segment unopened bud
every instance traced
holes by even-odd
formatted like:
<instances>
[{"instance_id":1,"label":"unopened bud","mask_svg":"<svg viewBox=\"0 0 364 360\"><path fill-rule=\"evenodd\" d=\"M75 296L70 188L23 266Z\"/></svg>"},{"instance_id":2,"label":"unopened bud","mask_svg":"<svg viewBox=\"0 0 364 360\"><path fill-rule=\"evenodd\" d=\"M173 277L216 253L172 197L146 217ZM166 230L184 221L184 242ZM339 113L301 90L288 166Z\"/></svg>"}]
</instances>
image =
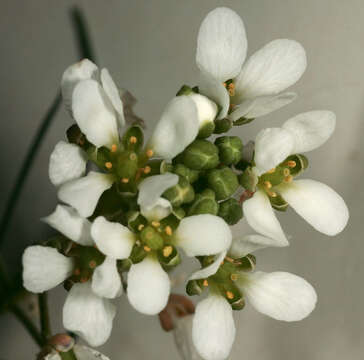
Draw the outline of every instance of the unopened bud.
<instances>
[{"instance_id":1,"label":"unopened bud","mask_svg":"<svg viewBox=\"0 0 364 360\"><path fill-rule=\"evenodd\" d=\"M201 193L196 195L194 202L193 202L188 210L188 216L203 214L208 214L217 215L219 209L219 205L216 200L214 191L210 189L206 189Z\"/></svg>"},{"instance_id":2,"label":"unopened bud","mask_svg":"<svg viewBox=\"0 0 364 360\"><path fill-rule=\"evenodd\" d=\"M231 198L224 201L219 204L220 205L219 209L218 216L222 217L226 222L227 224L232 225L236 224L243 216L242 207L240 203L235 199Z\"/></svg>"},{"instance_id":3,"label":"unopened bud","mask_svg":"<svg viewBox=\"0 0 364 360\"><path fill-rule=\"evenodd\" d=\"M199 171L195 170L189 168L183 164L176 164L173 168L173 172L178 175L185 177L188 181L191 184L198 179L199 175Z\"/></svg>"},{"instance_id":4,"label":"unopened bud","mask_svg":"<svg viewBox=\"0 0 364 360\"><path fill-rule=\"evenodd\" d=\"M171 203L173 207L178 207L183 204L185 203L189 203L193 201L195 196L194 190L186 178L180 176L178 184L171 188L170 188L164 192L163 197L167 199Z\"/></svg>"},{"instance_id":5,"label":"unopened bud","mask_svg":"<svg viewBox=\"0 0 364 360\"><path fill-rule=\"evenodd\" d=\"M225 133L231 129L232 127L232 123L229 119L225 118L224 119L216 120L215 121L215 126L214 133L216 134L220 134Z\"/></svg>"},{"instance_id":6,"label":"unopened bud","mask_svg":"<svg viewBox=\"0 0 364 360\"><path fill-rule=\"evenodd\" d=\"M215 144L219 150L219 155L220 161L226 165L237 164L240 160L242 155L241 154L243 145L239 137L233 136L224 136L216 139Z\"/></svg>"},{"instance_id":7,"label":"unopened bud","mask_svg":"<svg viewBox=\"0 0 364 360\"><path fill-rule=\"evenodd\" d=\"M223 167L223 168L211 170L208 174L208 183L210 188L215 192L217 200L222 200L226 199L232 195L236 191L239 186L238 177L231 169L227 167Z\"/></svg>"},{"instance_id":8,"label":"unopened bud","mask_svg":"<svg viewBox=\"0 0 364 360\"><path fill-rule=\"evenodd\" d=\"M219 163L218 150L216 146L210 142L206 140L196 140L186 148L183 153L183 163L188 167L195 170L203 170L212 169L216 167Z\"/></svg>"}]
</instances>

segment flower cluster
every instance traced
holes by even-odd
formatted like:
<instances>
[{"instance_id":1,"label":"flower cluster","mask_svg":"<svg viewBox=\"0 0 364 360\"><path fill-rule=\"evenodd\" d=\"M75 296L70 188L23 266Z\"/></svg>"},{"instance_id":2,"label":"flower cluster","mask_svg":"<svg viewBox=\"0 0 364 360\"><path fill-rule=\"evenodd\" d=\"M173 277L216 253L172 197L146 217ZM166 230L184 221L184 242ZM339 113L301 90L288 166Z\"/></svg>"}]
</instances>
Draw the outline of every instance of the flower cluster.
<instances>
[{"instance_id":1,"label":"flower cluster","mask_svg":"<svg viewBox=\"0 0 364 360\"><path fill-rule=\"evenodd\" d=\"M218 8L207 14L198 33L196 61L201 75L195 87L184 85L166 107L150 138L145 140L142 126L132 110L133 100L126 91L118 89L107 69L100 69L87 58L65 70L62 80L62 92L66 108L76 123L67 130L67 141L60 141L50 156L49 177L58 190L59 205L44 221L60 233L45 243L28 247L23 256L25 288L38 294L63 283L68 293L63 310L63 322L66 329L79 335L92 346L102 345L110 335L116 310L113 300L125 292L130 304L143 314L158 315L167 305L171 287L169 273L181 263L182 253L199 261L200 269L191 275L186 285L188 295L209 294L197 306L193 322L192 339L199 354L206 360L219 360L228 358L235 336L235 327L231 311L243 309L246 300L259 312L279 320L296 321L305 318L315 308L316 294L312 286L302 278L286 272L254 272L256 259L252 252L268 246L283 247L290 244L276 216L276 211L283 212L290 206L319 232L332 236L343 230L348 220L348 210L342 198L328 186L313 180L295 180L308 167L308 159L303 154L315 149L326 142L335 129L335 115L329 111L312 111L300 114L286 121L281 128L265 128L258 133L254 143L244 144L239 137L225 134L234 126L242 126L293 101L297 94L283 91L299 80L306 68L306 56L303 47L295 41L286 39L273 40L246 60L247 44L244 25L240 17L229 8ZM230 226L240 222L241 234L233 240Z\"/></svg>"}]
</instances>

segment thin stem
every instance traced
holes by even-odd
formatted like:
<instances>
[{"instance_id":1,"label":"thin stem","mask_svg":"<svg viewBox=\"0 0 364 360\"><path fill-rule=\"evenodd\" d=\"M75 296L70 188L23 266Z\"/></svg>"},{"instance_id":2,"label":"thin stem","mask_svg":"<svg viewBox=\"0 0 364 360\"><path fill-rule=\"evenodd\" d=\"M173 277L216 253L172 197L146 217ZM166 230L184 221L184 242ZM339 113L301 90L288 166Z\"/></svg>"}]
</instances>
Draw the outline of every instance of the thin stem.
<instances>
[{"instance_id":1,"label":"thin stem","mask_svg":"<svg viewBox=\"0 0 364 360\"><path fill-rule=\"evenodd\" d=\"M9 305L9 311L11 311L15 316L23 325L36 343L41 347L46 344L45 343L43 339L41 335L36 327L29 317L25 314L23 310L22 311L15 303Z\"/></svg>"},{"instance_id":2,"label":"thin stem","mask_svg":"<svg viewBox=\"0 0 364 360\"><path fill-rule=\"evenodd\" d=\"M40 315L40 320L41 334L43 338L44 341L48 341L47 340L51 335L51 330L49 314L47 298L48 297L46 292L39 294L38 295L38 300Z\"/></svg>"}]
</instances>

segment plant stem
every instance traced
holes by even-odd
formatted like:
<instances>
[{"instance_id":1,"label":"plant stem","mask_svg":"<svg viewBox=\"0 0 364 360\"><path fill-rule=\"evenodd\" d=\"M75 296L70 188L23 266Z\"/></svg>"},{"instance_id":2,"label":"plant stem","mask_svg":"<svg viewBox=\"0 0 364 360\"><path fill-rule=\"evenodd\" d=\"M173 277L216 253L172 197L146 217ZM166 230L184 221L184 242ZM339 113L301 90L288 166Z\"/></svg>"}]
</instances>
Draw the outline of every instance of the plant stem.
<instances>
[{"instance_id":1,"label":"plant stem","mask_svg":"<svg viewBox=\"0 0 364 360\"><path fill-rule=\"evenodd\" d=\"M44 340L46 343L47 339L51 336L51 330L49 314L48 307L47 297L47 292L43 292L45 293L38 294L38 300L40 315L40 322L41 334Z\"/></svg>"},{"instance_id":2,"label":"plant stem","mask_svg":"<svg viewBox=\"0 0 364 360\"><path fill-rule=\"evenodd\" d=\"M60 352L59 354L62 360L77 360L76 356L75 355L73 350L71 350L67 352Z\"/></svg>"},{"instance_id":3,"label":"plant stem","mask_svg":"<svg viewBox=\"0 0 364 360\"><path fill-rule=\"evenodd\" d=\"M9 305L9 311L11 311L15 316L23 325L36 343L41 347L46 344L45 343L43 339L41 335L38 330L34 324L31 320L20 307L14 303Z\"/></svg>"}]
</instances>

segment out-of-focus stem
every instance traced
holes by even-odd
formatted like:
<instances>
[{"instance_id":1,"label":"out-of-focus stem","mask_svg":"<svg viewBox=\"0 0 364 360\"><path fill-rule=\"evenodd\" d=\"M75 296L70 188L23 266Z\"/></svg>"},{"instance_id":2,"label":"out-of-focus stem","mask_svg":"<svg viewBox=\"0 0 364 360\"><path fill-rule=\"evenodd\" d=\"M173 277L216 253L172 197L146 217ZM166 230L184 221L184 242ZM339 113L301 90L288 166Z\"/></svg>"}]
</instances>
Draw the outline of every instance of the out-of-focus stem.
<instances>
[{"instance_id":1,"label":"out-of-focus stem","mask_svg":"<svg viewBox=\"0 0 364 360\"><path fill-rule=\"evenodd\" d=\"M40 315L40 320L41 334L43 338L44 341L47 341L51 334L50 318L49 317L48 303L47 299L48 297L46 292L45 292L38 295L38 300Z\"/></svg>"}]
</instances>

